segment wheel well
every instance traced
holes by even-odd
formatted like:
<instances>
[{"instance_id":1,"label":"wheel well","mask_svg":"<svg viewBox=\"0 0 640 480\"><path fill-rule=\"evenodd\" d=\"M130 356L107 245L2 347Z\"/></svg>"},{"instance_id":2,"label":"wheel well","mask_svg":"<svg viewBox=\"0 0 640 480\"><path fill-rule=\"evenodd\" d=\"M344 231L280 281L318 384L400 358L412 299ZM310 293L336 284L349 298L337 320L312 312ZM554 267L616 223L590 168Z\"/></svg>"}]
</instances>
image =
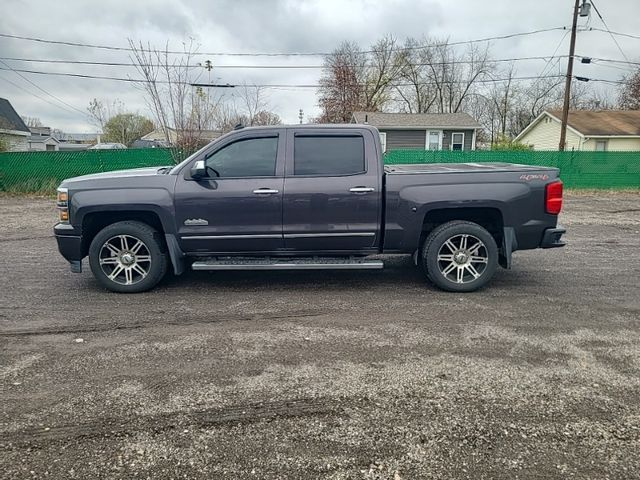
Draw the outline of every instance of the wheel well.
<instances>
[{"instance_id":1,"label":"wheel well","mask_svg":"<svg viewBox=\"0 0 640 480\"><path fill-rule=\"evenodd\" d=\"M159 217L156 213L147 211L101 211L86 214L82 223L82 257L87 256L91 242L98 232L107 226L120 221L137 221L147 224L162 233L163 229L162 224Z\"/></svg>"},{"instance_id":2,"label":"wheel well","mask_svg":"<svg viewBox=\"0 0 640 480\"><path fill-rule=\"evenodd\" d=\"M473 222L478 224L485 228L494 238L499 247L501 244L503 233L503 218L501 213L498 209L492 208L454 208L450 209L440 209L429 211L424 218L419 245L422 245L424 241L431 231L440 225L453 220L464 220Z\"/></svg>"}]
</instances>

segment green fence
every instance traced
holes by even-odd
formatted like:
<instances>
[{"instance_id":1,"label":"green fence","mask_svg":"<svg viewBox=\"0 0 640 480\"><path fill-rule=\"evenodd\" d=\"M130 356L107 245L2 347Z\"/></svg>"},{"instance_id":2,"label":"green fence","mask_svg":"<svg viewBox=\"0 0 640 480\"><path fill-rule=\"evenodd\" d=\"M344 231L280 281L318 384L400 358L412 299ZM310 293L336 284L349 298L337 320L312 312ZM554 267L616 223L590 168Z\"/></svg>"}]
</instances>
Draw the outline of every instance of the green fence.
<instances>
[{"instance_id":1,"label":"green fence","mask_svg":"<svg viewBox=\"0 0 640 480\"><path fill-rule=\"evenodd\" d=\"M385 158L385 164L455 163L470 162L501 162L540 166L558 167L561 172L561 177L567 188L584 188L607 189L640 188L640 152L631 152L609 151L605 152L587 151L490 151L486 150L464 151L435 151L413 150L398 150L388 152Z\"/></svg>"},{"instance_id":2,"label":"green fence","mask_svg":"<svg viewBox=\"0 0 640 480\"><path fill-rule=\"evenodd\" d=\"M170 165L177 163L187 157L180 150L172 149L153 149L104 150L29 152L18 152L0 153L0 191L17 192L37 192L46 193L54 191L61 181L67 178L83 175L125 169Z\"/></svg>"},{"instance_id":3,"label":"green fence","mask_svg":"<svg viewBox=\"0 0 640 480\"><path fill-rule=\"evenodd\" d=\"M640 152L568 152L546 151L473 151L456 152L450 151L397 150L386 153L385 164L448 163L473 162L503 162L556 167L560 168L562 178L568 188L600 188L605 189L640 188ZM66 178L82 175L131 168L171 165L182 161L189 153L176 149L132 149L128 150L93 150L74 152L18 152L0 153L0 191L52 193L58 184Z\"/></svg>"}]
</instances>

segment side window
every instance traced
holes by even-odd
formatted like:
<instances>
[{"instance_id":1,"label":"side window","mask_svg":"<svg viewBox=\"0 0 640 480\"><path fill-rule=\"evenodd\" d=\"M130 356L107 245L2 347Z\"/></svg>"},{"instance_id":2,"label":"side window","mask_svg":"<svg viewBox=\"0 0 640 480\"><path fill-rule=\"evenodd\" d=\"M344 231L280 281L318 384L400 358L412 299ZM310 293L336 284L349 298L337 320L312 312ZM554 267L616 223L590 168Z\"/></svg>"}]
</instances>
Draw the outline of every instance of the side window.
<instances>
[{"instance_id":1,"label":"side window","mask_svg":"<svg viewBox=\"0 0 640 480\"><path fill-rule=\"evenodd\" d=\"M294 175L315 175L332 176L356 174L365 172L364 143L363 137L358 135L350 136L337 136L323 135L321 136L296 136L294 142Z\"/></svg>"},{"instance_id":2,"label":"side window","mask_svg":"<svg viewBox=\"0 0 640 480\"><path fill-rule=\"evenodd\" d=\"M226 146L214 153L205 160L208 176L216 177L216 171L220 178L239 177L262 177L275 176L278 142L278 137L264 137L240 140Z\"/></svg>"}]
</instances>

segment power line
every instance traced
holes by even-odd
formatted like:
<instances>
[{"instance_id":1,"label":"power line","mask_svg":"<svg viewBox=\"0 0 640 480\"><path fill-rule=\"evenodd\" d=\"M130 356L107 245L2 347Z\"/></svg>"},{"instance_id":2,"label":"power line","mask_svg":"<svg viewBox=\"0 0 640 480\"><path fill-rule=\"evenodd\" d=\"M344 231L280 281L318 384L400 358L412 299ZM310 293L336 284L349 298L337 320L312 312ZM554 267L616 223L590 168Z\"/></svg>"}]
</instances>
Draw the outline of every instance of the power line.
<instances>
[{"instance_id":1,"label":"power line","mask_svg":"<svg viewBox=\"0 0 640 480\"><path fill-rule=\"evenodd\" d=\"M628 61L621 60L615 59L607 59L595 57L590 57L586 56L576 55L576 57L581 58L590 58L594 61L599 62L603 62L616 63L629 65L634 66L640 66L640 62Z\"/></svg>"},{"instance_id":2,"label":"power line","mask_svg":"<svg viewBox=\"0 0 640 480\"><path fill-rule=\"evenodd\" d=\"M483 84L494 83L517 80L515 81L533 80L539 78L536 76L525 76L521 77L501 78L476 79L472 82ZM250 85L250 87L281 88L318 88L322 86L318 84L259 84L257 85ZM445 84L466 84L467 81L444 81L440 83L434 82L419 82L418 86L435 86ZM391 87L414 86L414 83L394 83L388 85ZM201 83L191 83L190 86L201 87L207 87L211 85ZM364 84L350 84L344 86L364 86ZM553 75L548 78L557 77L562 77L562 75Z\"/></svg>"},{"instance_id":3,"label":"power line","mask_svg":"<svg viewBox=\"0 0 640 480\"><path fill-rule=\"evenodd\" d=\"M109 76L90 75L61 72L46 72L34 70L18 69L10 69L14 71L33 74L72 77L80 78L119 81L134 83L147 83L145 79L115 77ZM213 87L224 88L232 88L238 86L233 84L210 84L190 82L169 82L165 80L158 80L154 83L161 84L166 84L170 83L179 84L185 84L193 86ZM318 88L321 84L253 84L252 87L281 88L289 87L308 88ZM513 80L533 80L539 78L538 76L529 76L525 77L519 77L492 79L476 79L473 83L492 83ZM393 86L410 86L414 84L406 83L404 84L396 84ZM437 83L431 82L421 83L423 85L437 85ZM468 82L464 81L458 81L456 82L442 82L445 83L457 83L464 84ZM548 77L560 77L563 75L552 75ZM6 68L0 67L0 70L9 70Z\"/></svg>"},{"instance_id":4,"label":"power line","mask_svg":"<svg viewBox=\"0 0 640 480\"><path fill-rule=\"evenodd\" d=\"M55 103L54 103L47 99L37 94L32 92L20 85L0 75L0 79L27 93L28 94L57 108L66 111L64 112L75 114L74 112Z\"/></svg>"},{"instance_id":5,"label":"power line","mask_svg":"<svg viewBox=\"0 0 640 480\"><path fill-rule=\"evenodd\" d=\"M581 80L584 81L600 82L614 84L618 85L622 85L626 84L626 82L618 80L597 79L581 77ZM576 78L577 80L577 77L573 77Z\"/></svg>"},{"instance_id":6,"label":"power line","mask_svg":"<svg viewBox=\"0 0 640 480\"><path fill-rule=\"evenodd\" d=\"M35 59L12 57L0 57L0 60L28 62L35 63L61 64L102 66L137 67L135 63L127 62L108 62L69 60L41 59ZM326 68L322 65L214 65L213 68L230 69L321 69ZM555 56L555 51L552 56L541 56L519 57L489 60L488 63L496 63L520 61L541 60L551 60L554 58L567 58L568 55ZM407 62L408 65L417 66L444 65L465 64L472 64L476 62L469 60L453 60L455 61L443 62L415 63ZM187 68L201 68L201 65L188 65ZM148 66L160 67L165 66L160 64L152 64Z\"/></svg>"},{"instance_id":7,"label":"power line","mask_svg":"<svg viewBox=\"0 0 640 480\"><path fill-rule=\"evenodd\" d=\"M607 29L608 30L597 28L591 28L590 30L608 33L615 36L620 36L640 40L640 35L637 35L619 32L612 31Z\"/></svg>"},{"instance_id":8,"label":"power line","mask_svg":"<svg viewBox=\"0 0 640 480\"><path fill-rule=\"evenodd\" d=\"M471 40L424 45L409 47L399 47L393 50L400 51L422 49L448 45L451 46L486 42L496 40L501 40L559 30L565 30L565 27L551 27L553 28L540 29L526 32L522 32ZM155 51L143 48L139 48L125 47L74 42L46 39L35 37L22 36L4 33L0 33L0 37L29 41L48 44L53 44L69 46L101 49L117 51ZM193 52L194 55L225 56L262 56L266 57L285 56L324 56L331 55L331 52L286 52L270 53L266 52L256 53L249 53L239 52L235 53L227 52ZM183 55L188 52L182 51L159 50L163 53ZM360 52L365 54L370 53L376 53L374 50Z\"/></svg>"},{"instance_id":9,"label":"power line","mask_svg":"<svg viewBox=\"0 0 640 480\"><path fill-rule=\"evenodd\" d=\"M10 70L17 74L18 76L44 93L62 104L63 104L75 111L87 116L87 113L80 110L44 89L23 75L17 70L13 68L7 63L0 59L0 63L4 65Z\"/></svg>"},{"instance_id":10,"label":"power line","mask_svg":"<svg viewBox=\"0 0 640 480\"><path fill-rule=\"evenodd\" d=\"M592 0L591 3L593 6L597 14L604 26L606 30L609 34L616 45L618 49L621 53L625 60L629 61L629 59L628 58L615 37L612 33L609 28L594 2Z\"/></svg>"},{"instance_id":11,"label":"power line","mask_svg":"<svg viewBox=\"0 0 640 480\"><path fill-rule=\"evenodd\" d=\"M562 45L566 37L571 31L567 30L560 40L555 49L552 55L548 60L539 77L539 79L530 87L532 88L536 86L544 76L552 62L555 57L556 59L556 65L559 65L561 58L568 58L568 55L564 56L565 55L556 57L556 54ZM554 64L549 71L551 71L555 66Z\"/></svg>"}]
</instances>

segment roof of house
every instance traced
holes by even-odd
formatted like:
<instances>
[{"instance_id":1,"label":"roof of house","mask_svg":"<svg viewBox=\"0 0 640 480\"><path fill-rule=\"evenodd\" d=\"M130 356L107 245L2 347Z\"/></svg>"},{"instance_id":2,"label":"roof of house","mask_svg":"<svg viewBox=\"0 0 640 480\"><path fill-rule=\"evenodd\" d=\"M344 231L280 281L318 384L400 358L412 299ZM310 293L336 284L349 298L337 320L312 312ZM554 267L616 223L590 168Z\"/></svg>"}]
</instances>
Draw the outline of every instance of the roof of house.
<instances>
[{"instance_id":1,"label":"roof of house","mask_svg":"<svg viewBox=\"0 0 640 480\"><path fill-rule=\"evenodd\" d=\"M640 136L640 110L603 110L597 111L579 110L569 111L568 121L568 125L580 133L585 136ZM549 110L546 112L560 121L562 114L562 110Z\"/></svg>"},{"instance_id":2,"label":"roof of house","mask_svg":"<svg viewBox=\"0 0 640 480\"><path fill-rule=\"evenodd\" d=\"M353 118L356 123L366 123L381 128L387 127L415 129L432 127L476 129L481 127L479 123L466 113L421 113L417 114L411 113L393 113L371 112L353 112Z\"/></svg>"},{"instance_id":3,"label":"roof of house","mask_svg":"<svg viewBox=\"0 0 640 480\"><path fill-rule=\"evenodd\" d=\"M199 138L203 140L207 140L211 141L221 136L223 132L219 130L194 130L194 132L197 132ZM166 137L164 132L160 129L156 129L151 132L141 137L140 140L149 141L166 141ZM167 128L168 132L170 141L175 142L177 138L177 131L173 128L169 127Z\"/></svg>"},{"instance_id":4,"label":"roof of house","mask_svg":"<svg viewBox=\"0 0 640 480\"><path fill-rule=\"evenodd\" d=\"M31 133L29 129L8 100L0 97L0 129L19 131L30 134Z\"/></svg>"},{"instance_id":5,"label":"roof of house","mask_svg":"<svg viewBox=\"0 0 640 480\"><path fill-rule=\"evenodd\" d=\"M60 143L56 138L52 136L36 135L31 135L28 140L29 143L45 143L49 141L53 141L56 143Z\"/></svg>"},{"instance_id":6,"label":"roof of house","mask_svg":"<svg viewBox=\"0 0 640 480\"><path fill-rule=\"evenodd\" d=\"M66 133L66 132L59 135L55 134L54 135L59 141L64 142L90 142L97 141L97 138L102 134L98 133Z\"/></svg>"}]
</instances>

